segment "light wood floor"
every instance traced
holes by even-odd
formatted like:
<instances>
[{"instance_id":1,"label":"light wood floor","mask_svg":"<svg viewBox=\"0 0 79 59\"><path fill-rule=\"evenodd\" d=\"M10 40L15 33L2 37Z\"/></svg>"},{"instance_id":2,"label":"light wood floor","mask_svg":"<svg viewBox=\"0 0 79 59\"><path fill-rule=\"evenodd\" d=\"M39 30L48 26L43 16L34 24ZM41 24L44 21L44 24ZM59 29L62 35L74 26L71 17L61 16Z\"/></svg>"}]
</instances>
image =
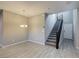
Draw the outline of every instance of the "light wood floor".
<instances>
[{"instance_id":1,"label":"light wood floor","mask_svg":"<svg viewBox=\"0 0 79 59\"><path fill-rule=\"evenodd\" d=\"M73 45L71 40L64 40L64 41L60 49L56 50L58 49L55 49L55 47L49 46L45 45L47 46L40 45L35 43L29 42L24 43L13 46L12 46L5 48L0 48L0 57L4 58L2 57L7 58L28 58L26 57L30 58L28 57L33 58L59 58L57 57L62 58L66 58L64 57L68 58L66 57L70 58L71 56L71 58L76 57L74 58L79 57L79 50L76 50Z\"/></svg>"}]
</instances>

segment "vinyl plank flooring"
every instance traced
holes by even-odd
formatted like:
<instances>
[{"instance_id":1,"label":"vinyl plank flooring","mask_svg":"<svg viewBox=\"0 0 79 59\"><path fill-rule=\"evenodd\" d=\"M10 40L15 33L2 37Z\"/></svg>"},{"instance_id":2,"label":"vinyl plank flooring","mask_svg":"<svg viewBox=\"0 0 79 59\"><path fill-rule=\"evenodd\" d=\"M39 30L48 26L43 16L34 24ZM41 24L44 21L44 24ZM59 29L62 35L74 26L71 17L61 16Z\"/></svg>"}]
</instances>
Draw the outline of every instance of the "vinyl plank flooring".
<instances>
[{"instance_id":1,"label":"vinyl plank flooring","mask_svg":"<svg viewBox=\"0 0 79 59\"><path fill-rule=\"evenodd\" d=\"M0 58L79 58L79 50L77 50L74 48L73 41L71 40L65 39L62 44L61 47L63 47L57 50L55 47L46 45L42 45L31 42L27 42L12 46L5 48L0 48Z\"/></svg>"}]
</instances>

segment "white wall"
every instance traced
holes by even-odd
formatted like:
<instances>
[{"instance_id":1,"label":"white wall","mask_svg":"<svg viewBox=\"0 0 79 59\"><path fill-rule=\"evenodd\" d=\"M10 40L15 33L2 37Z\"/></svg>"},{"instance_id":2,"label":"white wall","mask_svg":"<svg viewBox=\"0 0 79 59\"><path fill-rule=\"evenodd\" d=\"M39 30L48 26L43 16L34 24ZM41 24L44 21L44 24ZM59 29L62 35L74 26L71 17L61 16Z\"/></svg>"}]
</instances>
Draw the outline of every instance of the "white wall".
<instances>
[{"instance_id":1,"label":"white wall","mask_svg":"<svg viewBox=\"0 0 79 59\"><path fill-rule=\"evenodd\" d=\"M44 46L45 42L45 36L44 27L45 23L44 25L45 20L45 16L42 14L43 15L39 15L32 17L29 18L29 41L35 42L36 43L43 44Z\"/></svg>"},{"instance_id":2,"label":"white wall","mask_svg":"<svg viewBox=\"0 0 79 59\"><path fill-rule=\"evenodd\" d=\"M54 26L54 24L55 24L57 19L57 15L55 14L50 14L46 17L46 21L44 22L46 22L45 27L46 31L45 29L46 35L45 33L46 39L47 41L47 38L49 35L51 31Z\"/></svg>"},{"instance_id":3,"label":"white wall","mask_svg":"<svg viewBox=\"0 0 79 59\"><path fill-rule=\"evenodd\" d=\"M73 20L73 11L71 10L69 11L67 11L63 12L63 16L64 24L72 24Z\"/></svg>"},{"instance_id":4,"label":"white wall","mask_svg":"<svg viewBox=\"0 0 79 59\"><path fill-rule=\"evenodd\" d=\"M72 28L73 25L71 24L64 24L64 38L68 39L72 39L73 41L73 36L72 38L73 34L72 31L73 33Z\"/></svg>"},{"instance_id":5,"label":"white wall","mask_svg":"<svg viewBox=\"0 0 79 59\"><path fill-rule=\"evenodd\" d=\"M63 12L63 18L64 22L63 20L64 30L64 38L70 39L74 39L72 38L73 34L73 29L72 31L73 25L72 26L73 22L73 14L72 10L70 11Z\"/></svg>"},{"instance_id":6,"label":"white wall","mask_svg":"<svg viewBox=\"0 0 79 59\"><path fill-rule=\"evenodd\" d=\"M79 49L79 9L74 9L73 12L73 19L74 31L74 43L76 48Z\"/></svg>"}]
</instances>

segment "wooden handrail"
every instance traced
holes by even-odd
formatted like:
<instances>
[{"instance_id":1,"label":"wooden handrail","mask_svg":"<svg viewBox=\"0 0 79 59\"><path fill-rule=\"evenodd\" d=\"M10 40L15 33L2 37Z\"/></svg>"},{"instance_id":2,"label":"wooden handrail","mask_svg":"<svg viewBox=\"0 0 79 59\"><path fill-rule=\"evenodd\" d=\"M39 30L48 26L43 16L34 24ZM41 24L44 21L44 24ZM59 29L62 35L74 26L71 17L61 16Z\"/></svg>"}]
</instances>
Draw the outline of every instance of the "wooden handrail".
<instances>
[{"instance_id":1,"label":"wooden handrail","mask_svg":"<svg viewBox=\"0 0 79 59\"><path fill-rule=\"evenodd\" d=\"M59 20L60 22L59 27L58 25L57 33L59 31L61 24L63 20Z\"/></svg>"},{"instance_id":2,"label":"wooden handrail","mask_svg":"<svg viewBox=\"0 0 79 59\"><path fill-rule=\"evenodd\" d=\"M63 21L62 19L61 22L56 33L56 49L60 48L59 47L59 42L61 33Z\"/></svg>"}]
</instances>

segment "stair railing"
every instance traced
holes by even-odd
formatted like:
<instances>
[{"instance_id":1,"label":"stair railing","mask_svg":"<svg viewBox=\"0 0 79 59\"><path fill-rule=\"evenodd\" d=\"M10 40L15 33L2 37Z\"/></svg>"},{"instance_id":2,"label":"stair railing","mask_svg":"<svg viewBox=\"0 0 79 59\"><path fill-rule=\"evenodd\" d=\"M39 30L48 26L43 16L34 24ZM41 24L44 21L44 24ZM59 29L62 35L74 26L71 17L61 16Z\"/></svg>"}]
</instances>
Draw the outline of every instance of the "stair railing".
<instances>
[{"instance_id":1,"label":"stair railing","mask_svg":"<svg viewBox=\"0 0 79 59\"><path fill-rule=\"evenodd\" d=\"M56 49L60 48L59 47L59 44L61 32L63 23L63 20L60 20L60 25L59 23L58 29L56 33Z\"/></svg>"}]
</instances>

